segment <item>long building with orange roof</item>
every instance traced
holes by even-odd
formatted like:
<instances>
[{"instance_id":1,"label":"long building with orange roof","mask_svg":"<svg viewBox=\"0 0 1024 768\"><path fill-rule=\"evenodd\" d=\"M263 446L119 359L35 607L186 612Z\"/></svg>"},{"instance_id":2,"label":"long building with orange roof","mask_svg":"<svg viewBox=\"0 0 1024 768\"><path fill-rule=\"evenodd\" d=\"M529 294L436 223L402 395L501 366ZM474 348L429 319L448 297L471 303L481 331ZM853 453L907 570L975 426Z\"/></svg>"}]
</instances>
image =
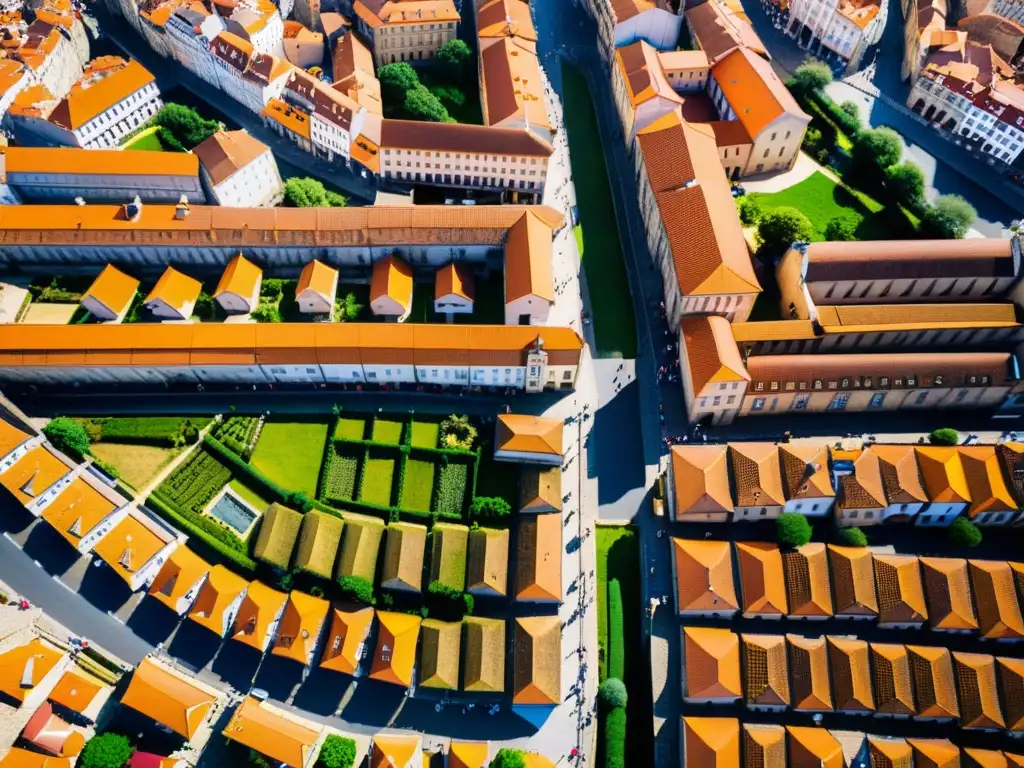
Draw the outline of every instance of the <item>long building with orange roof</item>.
<instances>
[{"instance_id":1,"label":"long building with orange roof","mask_svg":"<svg viewBox=\"0 0 1024 768\"><path fill-rule=\"evenodd\" d=\"M247 581L234 573L222 565L215 565L211 570L206 580L199 591L188 614L188 618L223 638L234 625L234 621L249 585Z\"/></svg>"},{"instance_id":2,"label":"long building with orange roof","mask_svg":"<svg viewBox=\"0 0 1024 768\"><path fill-rule=\"evenodd\" d=\"M292 768L311 768L316 758L322 727L311 721L303 720L292 714L247 696L236 709L222 734L229 739L243 745Z\"/></svg>"}]
</instances>

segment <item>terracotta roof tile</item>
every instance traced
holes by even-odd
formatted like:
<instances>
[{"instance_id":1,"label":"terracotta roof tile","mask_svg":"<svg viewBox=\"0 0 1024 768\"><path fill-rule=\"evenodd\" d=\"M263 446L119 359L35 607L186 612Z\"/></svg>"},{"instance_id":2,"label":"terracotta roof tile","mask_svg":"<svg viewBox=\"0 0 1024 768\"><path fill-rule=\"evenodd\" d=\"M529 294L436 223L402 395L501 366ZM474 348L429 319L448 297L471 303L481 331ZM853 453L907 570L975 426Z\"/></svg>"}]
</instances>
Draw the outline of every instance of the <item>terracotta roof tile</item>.
<instances>
[{"instance_id":1,"label":"terracotta roof tile","mask_svg":"<svg viewBox=\"0 0 1024 768\"><path fill-rule=\"evenodd\" d=\"M787 726L789 768L846 768L841 744L830 732L822 728Z\"/></svg>"},{"instance_id":2,"label":"terracotta roof tile","mask_svg":"<svg viewBox=\"0 0 1024 768\"><path fill-rule=\"evenodd\" d=\"M314 259L306 264L302 270L296 288L296 297L300 296L304 292L308 290L318 294L328 300L332 300L336 293L338 278L338 271L321 261Z\"/></svg>"},{"instance_id":3,"label":"terracotta roof tile","mask_svg":"<svg viewBox=\"0 0 1024 768\"><path fill-rule=\"evenodd\" d=\"M456 296L470 302L474 301L475 291L475 282L472 272L465 266L452 262L436 270L435 276L435 301L439 301L448 296Z\"/></svg>"},{"instance_id":4,"label":"terracotta roof tile","mask_svg":"<svg viewBox=\"0 0 1024 768\"><path fill-rule=\"evenodd\" d=\"M960 768L960 751L958 747L946 739L907 739L913 750L915 768Z\"/></svg>"},{"instance_id":5,"label":"terracotta roof tile","mask_svg":"<svg viewBox=\"0 0 1024 768\"><path fill-rule=\"evenodd\" d=\"M957 717L959 713L952 660L950 653L947 648L923 646L907 645L906 649L910 660L911 672L913 678L918 718L939 717Z\"/></svg>"},{"instance_id":6,"label":"terracotta roof tile","mask_svg":"<svg viewBox=\"0 0 1024 768\"><path fill-rule=\"evenodd\" d=\"M878 614L878 601L875 586L873 570L873 557L869 549L857 547L845 547L829 544L828 549L833 584L835 592L835 614L840 615L865 615L872 616Z\"/></svg>"},{"instance_id":7,"label":"terracotta roof tile","mask_svg":"<svg viewBox=\"0 0 1024 768\"><path fill-rule=\"evenodd\" d=\"M922 482L914 447L909 445L874 445L868 449L878 456L880 470L882 475L886 498L889 504L920 504L928 501Z\"/></svg>"},{"instance_id":8,"label":"terracotta roof tile","mask_svg":"<svg viewBox=\"0 0 1024 768\"><path fill-rule=\"evenodd\" d=\"M279 623L271 651L273 655L294 660L305 666L313 663L315 651L326 619L331 607L329 601L294 590L290 593Z\"/></svg>"},{"instance_id":9,"label":"terracotta roof tile","mask_svg":"<svg viewBox=\"0 0 1024 768\"><path fill-rule=\"evenodd\" d=\"M979 238L951 243L938 240L887 241L881 248L878 243L854 242L822 242L809 245L806 252L807 268L805 278L806 283L867 279L899 279L961 277L1012 277L1014 273L1012 248L1009 241L998 238Z\"/></svg>"},{"instance_id":10,"label":"terracotta roof tile","mask_svg":"<svg viewBox=\"0 0 1024 768\"><path fill-rule=\"evenodd\" d=\"M412 681L416 652L422 620L419 616L391 612L377 611L378 629L376 645L371 663L370 678L403 687L408 687Z\"/></svg>"},{"instance_id":11,"label":"terracotta roof tile","mask_svg":"<svg viewBox=\"0 0 1024 768\"><path fill-rule=\"evenodd\" d=\"M738 602L734 584L731 547L728 541L694 540L672 538L676 583L677 613L738 610Z\"/></svg>"},{"instance_id":12,"label":"terracotta roof tile","mask_svg":"<svg viewBox=\"0 0 1024 768\"><path fill-rule=\"evenodd\" d=\"M846 509L884 509L888 504L881 472L881 464L875 451L865 450L854 462L854 472L841 476L839 484L842 494L841 506Z\"/></svg>"},{"instance_id":13,"label":"terracotta roof tile","mask_svg":"<svg viewBox=\"0 0 1024 768\"><path fill-rule=\"evenodd\" d=\"M562 420L515 414L502 414L497 417L495 444L497 449L509 451L562 455L563 437L563 424Z\"/></svg>"},{"instance_id":14,"label":"terracotta roof tile","mask_svg":"<svg viewBox=\"0 0 1024 768\"><path fill-rule=\"evenodd\" d=\"M517 600L542 600L560 602L562 597L561 549L563 528L561 515L557 513L521 515L518 524L518 544L515 593Z\"/></svg>"},{"instance_id":15,"label":"terracotta roof tile","mask_svg":"<svg viewBox=\"0 0 1024 768\"><path fill-rule=\"evenodd\" d=\"M249 747L275 760L291 766L305 766L309 761L319 736L318 732L276 712L267 705L247 696L236 709L223 733L227 738Z\"/></svg>"},{"instance_id":16,"label":"terracotta roof tile","mask_svg":"<svg viewBox=\"0 0 1024 768\"><path fill-rule=\"evenodd\" d=\"M213 695L191 683L183 677L169 671L162 665L146 657L134 671L131 681L121 700L122 704L137 711L187 739L191 739L196 734L216 700Z\"/></svg>"},{"instance_id":17,"label":"terracotta roof tile","mask_svg":"<svg viewBox=\"0 0 1024 768\"><path fill-rule=\"evenodd\" d=\"M489 126L521 122L547 130L551 128L543 93L543 80L535 43L523 38L505 36L481 47L479 60L481 95L484 122Z\"/></svg>"},{"instance_id":18,"label":"terracotta roof tile","mask_svg":"<svg viewBox=\"0 0 1024 768\"><path fill-rule=\"evenodd\" d=\"M879 620L884 623L923 622L928 616L919 563L919 559L915 556L885 555L874 555L875 578L879 604Z\"/></svg>"},{"instance_id":19,"label":"terracotta roof tile","mask_svg":"<svg viewBox=\"0 0 1024 768\"><path fill-rule=\"evenodd\" d=\"M706 53L710 62L715 63L736 49L745 46L756 52L764 53L764 46L749 23L740 18L723 4L716 2L708 2L686 9L685 14L686 20L691 29L698 47Z\"/></svg>"},{"instance_id":20,"label":"terracotta roof tile","mask_svg":"<svg viewBox=\"0 0 1024 768\"><path fill-rule=\"evenodd\" d=\"M965 768L1008 768L1009 764L1005 756L1001 751L995 750L968 748L962 749L962 756L961 765Z\"/></svg>"},{"instance_id":21,"label":"terracotta roof tile","mask_svg":"<svg viewBox=\"0 0 1024 768\"><path fill-rule=\"evenodd\" d=\"M682 638L685 663L685 685L683 693L684 698L698 700L727 701L741 698L743 694L740 672L740 637L729 630L698 627L683 627Z\"/></svg>"},{"instance_id":22,"label":"terracotta roof tile","mask_svg":"<svg viewBox=\"0 0 1024 768\"><path fill-rule=\"evenodd\" d=\"M532 21L530 7L525 0L477 0L477 25L479 37L496 37L513 36L536 41L537 34Z\"/></svg>"},{"instance_id":23,"label":"terracotta roof tile","mask_svg":"<svg viewBox=\"0 0 1024 768\"><path fill-rule=\"evenodd\" d=\"M790 616L831 617L833 612L828 563L825 544L812 542L782 554Z\"/></svg>"},{"instance_id":24,"label":"terracotta roof tile","mask_svg":"<svg viewBox=\"0 0 1024 768\"><path fill-rule=\"evenodd\" d=\"M686 316L680 324L694 396L698 396L709 383L750 381L726 318L718 316Z\"/></svg>"},{"instance_id":25,"label":"terracotta roof tile","mask_svg":"<svg viewBox=\"0 0 1024 768\"><path fill-rule=\"evenodd\" d=\"M744 764L745 768L786 768L786 738L785 729L778 725L743 723L743 742Z\"/></svg>"},{"instance_id":26,"label":"terracotta roof tile","mask_svg":"<svg viewBox=\"0 0 1024 768\"><path fill-rule=\"evenodd\" d=\"M874 712L875 708L872 686L868 644L862 640L828 636L827 640L829 663L832 675L833 693L836 711L851 711Z\"/></svg>"},{"instance_id":27,"label":"terracotta roof tile","mask_svg":"<svg viewBox=\"0 0 1024 768\"><path fill-rule=\"evenodd\" d=\"M943 446L915 447L925 487L930 501L936 502L953 503L971 502L971 496L966 479L960 453L957 447Z\"/></svg>"},{"instance_id":28,"label":"terracotta roof tile","mask_svg":"<svg viewBox=\"0 0 1024 768\"><path fill-rule=\"evenodd\" d=\"M1015 589L1013 571L1007 563L999 561L969 560L968 564L975 605L982 636L991 639L1011 639L1024 637L1024 622Z\"/></svg>"},{"instance_id":29,"label":"terracotta roof tile","mask_svg":"<svg viewBox=\"0 0 1024 768\"><path fill-rule=\"evenodd\" d=\"M1006 470L1006 476L1013 491L1017 502L1024 500L1024 443L1003 442L997 448Z\"/></svg>"},{"instance_id":30,"label":"terracotta roof tile","mask_svg":"<svg viewBox=\"0 0 1024 768\"><path fill-rule=\"evenodd\" d=\"M788 611L785 589L785 582L780 551L777 545L768 543L754 542L734 542L738 560L744 614L785 615Z\"/></svg>"},{"instance_id":31,"label":"terracotta roof tile","mask_svg":"<svg viewBox=\"0 0 1024 768\"><path fill-rule=\"evenodd\" d=\"M966 559L921 557L920 561L929 611L929 621L932 629L965 630L977 631L979 623L975 617Z\"/></svg>"},{"instance_id":32,"label":"terracotta roof tile","mask_svg":"<svg viewBox=\"0 0 1024 768\"><path fill-rule=\"evenodd\" d=\"M991 655L954 652L952 655L956 677L960 712L960 725L964 728L1005 728L1005 722L1000 708L999 695L997 687L995 658Z\"/></svg>"},{"instance_id":33,"label":"terracotta roof tile","mask_svg":"<svg viewBox=\"0 0 1024 768\"><path fill-rule=\"evenodd\" d=\"M146 297L144 301L147 305L159 300L176 310L183 312L194 304L202 290L202 284L196 280L168 265L154 287Z\"/></svg>"},{"instance_id":34,"label":"terracotta roof tile","mask_svg":"<svg viewBox=\"0 0 1024 768\"><path fill-rule=\"evenodd\" d=\"M832 711L832 698L826 642L824 637L811 638L788 634L789 662L792 683L791 687L793 708L798 711L813 712L823 712Z\"/></svg>"},{"instance_id":35,"label":"terracotta roof tile","mask_svg":"<svg viewBox=\"0 0 1024 768\"><path fill-rule=\"evenodd\" d=\"M150 586L148 594L176 611L176 603L203 578L204 581L212 567L207 562L183 545L176 548L167 559Z\"/></svg>"},{"instance_id":36,"label":"terracotta roof tile","mask_svg":"<svg viewBox=\"0 0 1024 768\"><path fill-rule=\"evenodd\" d=\"M102 271L82 297L90 297L101 304L115 314L119 315L126 310L134 297L139 285L139 281L122 272L112 265L108 264Z\"/></svg>"},{"instance_id":37,"label":"terracotta roof tile","mask_svg":"<svg viewBox=\"0 0 1024 768\"><path fill-rule=\"evenodd\" d=\"M413 290L413 276L412 269L407 263L393 255L377 260L373 266L370 293L371 303L386 296L393 300L406 312L411 309Z\"/></svg>"},{"instance_id":38,"label":"terracotta roof tile","mask_svg":"<svg viewBox=\"0 0 1024 768\"><path fill-rule=\"evenodd\" d=\"M780 506L785 504L777 447L774 443L730 443L728 447L735 491L736 506Z\"/></svg>"},{"instance_id":39,"label":"terracotta roof tile","mask_svg":"<svg viewBox=\"0 0 1024 768\"><path fill-rule=\"evenodd\" d=\"M1019 507L1007 484L995 446L978 446L962 446L958 448L967 486L972 502L969 508L969 516L973 517L984 512L997 512L1018 511Z\"/></svg>"},{"instance_id":40,"label":"terracotta roof tile","mask_svg":"<svg viewBox=\"0 0 1024 768\"><path fill-rule=\"evenodd\" d=\"M1005 718L1006 728L1012 731L1024 731L1024 659L1003 657L998 657L996 661L999 689L1005 712Z\"/></svg>"},{"instance_id":41,"label":"terracotta roof tile","mask_svg":"<svg viewBox=\"0 0 1024 768\"><path fill-rule=\"evenodd\" d=\"M505 304L523 297L532 295L549 302L554 303L554 287L552 271L552 231L541 220L528 213L509 229L505 252Z\"/></svg>"},{"instance_id":42,"label":"terracotta roof tile","mask_svg":"<svg viewBox=\"0 0 1024 768\"><path fill-rule=\"evenodd\" d=\"M692 446L674 445L671 449L672 472L675 497L675 513L677 521L683 521L688 514L729 513L733 511L727 462L727 450L725 446Z\"/></svg>"},{"instance_id":43,"label":"terracotta roof tile","mask_svg":"<svg viewBox=\"0 0 1024 768\"><path fill-rule=\"evenodd\" d=\"M126 61L117 57L100 57L88 63L81 78L77 81L68 94L53 110L49 117L49 121L70 131L79 129L101 114L154 81L154 76L135 60Z\"/></svg>"},{"instance_id":44,"label":"terracotta roof tile","mask_svg":"<svg viewBox=\"0 0 1024 768\"><path fill-rule=\"evenodd\" d=\"M909 659L905 647L900 644L871 643L870 648L873 673L872 677L877 713L891 715L913 715L915 711L912 682Z\"/></svg>"},{"instance_id":45,"label":"terracotta roof tile","mask_svg":"<svg viewBox=\"0 0 1024 768\"><path fill-rule=\"evenodd\" d=\"M912 748L904 739L872 736L867 738L871 768L914 768Z\"/></svg>"},{"instance_id":46,"label":"terracotta roof tile","mask_svg":"<svg viewBox=\"0 0 1024 768\"><path fill-rule=\"evenodd\" d=\"M243 130L218 131L193 149L193 154L199 161L209 175L213 185L218 185L229 179L234 174L270 150L268 146L259 141Z\"/></svg>"},{"instance_id":47,"label":"terracotta roof tile","mask_svg":"<svg viewBox=\"0 0 1024 768\"><path fill-rule=\"evenodd\" d=\"M787 500L813 498L830 498L835 496L829 469L828 449L826 445L810 443L791 443L778 446L784 489Z\"/></svg>"},{"instance_id":48,"label":"terracotta roof tile","mask_svg":"<svg viewBox=\"0 0 1024 768\"><path fill-rule=\"evenodd\" d=\"M778 119L785 115L808 121L809 117L801 109L773 69L770 63L743 46L729 54L715 64L712 69L712 76L717 82L722 93L749 136L755 139Z\"/></svg>"},{"instance_id":49,"label":"terracotta roof tile","mask_svg":"<svg viewBox=\"0 0 1024 768\"><path fill-rule=\"evenodd\" d=\"M462 152L484 154L504 153L518 157L540 158L543 163L553 154L553 147L527 128L520 128L453 123L426 122L414 120L383 119L379 147L385 150L416 150L436 152Z\"/></svg>"},{"instance_id":50,"label":"terracotta roof tile","mask_svg":"<svg viewBox=\"0 0 1024 768\"><path fill-rule=\"evenodd\" d=\"M745 697L748 705L783 706L788 707L791 702L785 638L781 635L760 635L742 634L741 638L742 642L745 689Z\"/></svg>"},{"instance_id":51,"label":"terracotta roof tile","mask_svg":"<svg viewBox=\"0 0 1024 768\"><path fill-rule=\"evenodd\" d=\"M371 606L352 611L344 610L333 606L328 614L331 621L325 640L320 666L347 674L354 675L359 665L361 657L360 651L364 648L374 617L374 610Z\"/></svg>"},{"instance_id":52,"label":"terracotta roof tile","mask_svg":"<svg viewBox=\"0 0 1024 768\"><path fill-rule=\"evenodd\" d=\"M740 761L739 722L736 718L696 717L683 717L682 722L682 742L685 764L710 768L739 768Z\"/></svg>"},{"instance_id":53,"label":"terracotta roof tile","mask_svg":"<svg viewBox=\"0 0 1024 768\"><path fill-rule=\"evenodd\" d=\"M622 75L632 107L635 109L640 105L654 98L660 98L675 104L682 104L683 100L673 89L665 75L657 50L642 39L636 42L616 48L616 64Z\"/></svg>"},{"instance_id":54,"label":"terracotta roof tile","mask_svg":"<svg viewBox=\"0 0 1024 768\"><path fill-rule=\"evenodd\" d=\"M243 298L248 298L255 294L262 279L262 270L239 253L229 262L218 283L213 296L215 298L223 294L230 293Z\"/></svg>"},{"instance_id":55,"label":"terracotta roof tile","mask_svg":"<svg viewBox=\"0 0 1024 768\"><path fill-rule=\"evenodd\" d=\"M558 616L519 617L515 621L513 672L513 704L559 705L562 700L561 669L562 662L561 643L561 627Z\"/></svg>"}]
</instances>

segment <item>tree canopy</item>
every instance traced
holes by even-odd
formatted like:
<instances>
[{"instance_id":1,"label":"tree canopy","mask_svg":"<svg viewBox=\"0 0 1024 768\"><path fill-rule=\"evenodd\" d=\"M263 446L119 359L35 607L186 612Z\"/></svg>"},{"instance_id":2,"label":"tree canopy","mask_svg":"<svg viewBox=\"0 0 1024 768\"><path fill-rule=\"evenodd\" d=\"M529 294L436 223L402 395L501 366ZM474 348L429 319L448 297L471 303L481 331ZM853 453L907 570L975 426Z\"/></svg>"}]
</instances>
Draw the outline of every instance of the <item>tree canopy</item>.
<instances>
[{"instance_id":1,"label":"tree canopy","mask_svg":"<svg viewBox=\"0 0 1024 768\"><path fill-rule=\"evenodd\" d=\"M454 122L439 98L432 93L424 85L419 85L406 93L404 103L404 109L406 114L410 119L434 122Z\"/></svg>"},{"instance_id":2,"label":"tree canopy","mask_svg":"<svg viewBox=\"0 0 1024 768\"><path fill-rule=\"evenodd\" d=\"M79 768L122 768L132 755L133 749L127 737L119 734L109 732L96 735L85 744L78 762Z\"/></svg>"},{"instance_id":3,"label":"tree canopy","mask_svg":"<svg viewBox=\"0 0 1024 768\"><path fill-rule=\"evenodd\" d=\"M888 167L885 171L885 179L886 187L897 202L911 208L919 207L924 200L925 184L924 176L920 168L912 162L907 161Z\"/></svg>"},{"instance_id":4,"label":"tree canopy","mask_svg":"<svg viewBox=\"0 0 1024 768\"><path fill-rule=\"evenodd\" d=\"M353 739L336 734L330 734L325 739L321 747L316 766L323 766L323 768L352 768L356 757L356 743Z\"/></svg>"},{"instance_id":5,"label":"tree canopy","mask_svg":"<svg viewBox=\"0 0 1024 768\"><path fill-rule=\"evenodd\" d=\"M825 237L827 241L853 241L857 239L853 225L848 220L837 217L830 220L826 226Z\"/></svg>"},{"instance_id":6,"label":"tree canopy","mask_svg":"<svg viewBox=\"0 0 1024 768\"><path fill-rule=\"evenodd\" d=\"M403 105L406 93L420 84L419 78L415 70L406 62L397 62L382 66L378 71L378 78L380 82L383 100L388 103Z\"/></svg>"},{"instance_id":7,"label":"tree canopy","mask_svg":"<svg viewBox=\"0 0 1024 768\"><path fill-rule=\"evenodd\" d=\"M499 749L496 755L489 764L489 768L525 768L525 754L522 750L504 747Z\"/></svg>"},{"instance_id":8,"label":"tree canopy","mask_svg":"<svg viewBox=\"0 0 1024 768\"><path fill-rule=\"evenodd\" d=\"M68 417L59 417L50 421L42 430L45 436L56 449L77 458L87 456L90 452L90 440L86 429L80 422Z\"/></svg>"},{"instance_id":9,"label":"tree canopy","mask_svg":"<svg viewBox=\"0 0 1024 768\"><path fill-rule=\"evenodd\" d=\"M902 145L899 135L890 128L881 128L864 130L859 133L854 140L852 158L855 164L877 178L881 177L889 167L899 162L902 154Z\"/></svg>"},{"instance_id":10,"label":"tree canopy","mask_svg":"<svg viewBox=\"0 0 1024 768\"><path fill-rule=\"evenodd\" d=\"M438 65L448 76L457 81L464 81L468 79L472 61L472 51L466 42L457 38L450 41L440 48L435 55L435 60Z\"/></svg>"},{"instance_id":11,"label":"tree canopy","mask_svg":"<svg viewBox=\"0 0 1024 768\"><path fill-rule=\"evenodd\" d=\"M342 195L326 189L321 181L311 178L290 178L285 182L284 203L285 207L344 207L348 201Z\"/></svg>"},{"instance_id":12,"label":"tree canopy","mask_svg":"<svg viewBox=\"0 0 1024 768\"><path fill-rule=\"evenodd\" d=\"M807 216L797 209L789 207L780 207L762 214L758 223L758 233L762 249L769 254L782 252L791 246L794 242L811 240L813 232L813 227Z\"/></svg>"},{"instance_id":13,"label":"tree canopy","mask_svg":"<svg viewBox=\"0 0 1024 768\"><path fill-rule=\"evenodd\" d=\"M159 134L162 143L167 143L169 137L179 144L184 150L191 150L222 128L218 121L204 118L193 108L171 102L165 105L157 114L154 120L155 124L163 129ZM172 146L168 149L177 149Z\"/></svg>"},{"instance_id":14,"label":"tree canopy","mask_svg":"<svg viewBox=\"0 0 1024 768\"><path fill-rule=\"evenodd\" d=\"M626 707L628 696L626 687L622 681L616 678L608 678L600 684L598 691L598 701L604 708L609 709L616 707Z\"/></svg>"},{"instance_id":15,"label":"tree canopy","mask_svg":"<svg viewBox=\"0 0 1024 768\"><path fill-rule=\"evenodd\" d=\"M927 207L922 216L922 228L929 234L935 237L950 239L962 239L967 233L971 224L977 216L977 210L963 198L957 195L943 195L938 198L933 205Z\"/></svg>"},{"instance_id":16,"label":"tree canopy","mask_svg":"<svg viewBox=\"0 0 1024 768\"><path fill-rule=\"evenodd\" d=\"M949 527L948 533L951 540L958 546L969 548L977 547L981 542L983 537L980 528L973 522L964 517L957 517Z\"/></svg>"},{"instance_id":17,"label":"tree canopy","mask_svg":"<svg viewBox=\"0 0 1024 768\"><path fill-rule=\"evenodd\" d=\"M789 84L792 89L806 93L819 90L831 83L833 78L831 69L823 62L813 59L809 59L795 69Z\"/></svg>"},{"instance_id":18,"label":"tree canopy","mask_svg":"<svg viewBox=\"0 0 1024 768\"><path fill-rule=\"evenodd\" d=\"M776 531L779 544L785 547L799 547L809 542L812 534L812 529L807 519L802 514L790 512L781 514L776 523Z\"/></svg>"}]
</instances>

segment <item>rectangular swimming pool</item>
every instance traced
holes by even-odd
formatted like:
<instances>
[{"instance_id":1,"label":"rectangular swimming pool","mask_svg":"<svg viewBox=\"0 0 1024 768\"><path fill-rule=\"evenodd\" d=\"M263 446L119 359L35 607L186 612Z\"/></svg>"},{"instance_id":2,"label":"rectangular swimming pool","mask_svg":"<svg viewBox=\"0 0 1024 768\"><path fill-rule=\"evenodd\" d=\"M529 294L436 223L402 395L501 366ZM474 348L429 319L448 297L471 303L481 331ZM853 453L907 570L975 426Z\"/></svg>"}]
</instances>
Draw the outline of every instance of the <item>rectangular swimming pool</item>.
<instances>
[{"instance_id":1,"label":"rectangular swimming pool","mask_svg":"<svg viewBox=\"0 0 1024 768\"><path fill-rule=\"evenodd\" d=\"M209 514L242 535L246 533L257 517L257 513L247 506L233 495L230 491L226 491L210 509Z\"/></svg>"}]
</instances>

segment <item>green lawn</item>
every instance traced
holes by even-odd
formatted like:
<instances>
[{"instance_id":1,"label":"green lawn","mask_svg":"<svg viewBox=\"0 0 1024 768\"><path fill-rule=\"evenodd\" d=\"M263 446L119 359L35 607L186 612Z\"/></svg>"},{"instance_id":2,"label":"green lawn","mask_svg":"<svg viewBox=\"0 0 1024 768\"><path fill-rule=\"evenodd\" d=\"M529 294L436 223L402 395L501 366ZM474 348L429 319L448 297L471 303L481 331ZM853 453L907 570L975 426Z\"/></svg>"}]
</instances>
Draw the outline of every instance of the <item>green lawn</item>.
<instances>
[{"instance_id":1,"label":"green lawn","mask_svg":"<svg viewBox=\"0 0 1024 768\"><path fill-rule=\"evenodd\" d=\"M145 445L125 444L113 442L97 442L92 444L91 451L95 457L111 465L117 470L122 481L131 488L137 490L144 489L157 474L175 457L180 453L181 449L169 448Z\"/></svg>"},{"instance_id":2,"label":"green lawn","mask_svg":"<svg viewBox=\"0 0 1024 768\"><path fill-rule=\"evenodd\" d=\"M642 623L647 620L640 604L640 581L639 543L633 526L598 526L595 532L597 555L596 579L599 657L599 680L605 679L607 663L608 625L607 583L612 577L619 580L623 604L625 682L629 695L627 710L627 753L633 757L632 765L652 765L650 729L652 709L647 658L643 652Z\"/></svg>"},{"instance_id":3,"label":"green lawn","mask_svg":"<svg viewBox=\"0 0 1024 768\"><path fill-rule=\"evenodd\" d=\"M572 169L582 229L580 233L582 261L590 299L598 357L636 358L636 326L626 270L597 121L586 80L572 65L562 64L565 115Z\"/></svg>"},{"instance_id":4,"label":"green lawn","mask_svg":"<svg viewBox=\"0 0 1024 768\"><path fill-rule=\"evenodd\" d=\"M411 446L423 448L437 448L438 444L439 430L439 424L432 422L425 422L413 421L411 425Z\"/></svg>"},{"instance_id":5,"label":"green lawn","mask_svg":"<svg viewBox=\"0 0 1024 768\"><path fill-rule=\"evenodd\" d=\"M363 481L360 497L360 501L387 506L391 506L391 498L392 486L395 468L395 458L380 456L368 458L363 467Z\"/></svg>"},{"instance_id":6,"label":"green lawn","mask_svg":"<svg viewBox=\"0 0 1024 768\"><path fill-rule=\"evenodd\" d=\"M315 497L320 469L329 425L321 422L279 422L269 421L265 424L251 459L251 464L285 489L302 492L311 498Z\"/></svg>"},{"instance_id":7,"label":"green lawn","mask_svg":"<svg viewBox=\"0 0 1024 768\"><path fill-rule=\"evenodd\" d=\"M435 464L427 460L407 458L399 506L405 509L424 511L429 511L433 494Z\"/></svg>"},{"instance_id":8,"label":"green lawn","mask_svg":"<svg viewBox=\"0 0 1024 768\"><path fill-rule=\"evenodd\" d=\"M375 442L393 445L399 445L401 441L403 425L401 421L393 421L378 418L374 420L372 432L372 440Z\"/></svg>"},{"instance_id":9,"label":"green lawn","mask_svg":"<svg viewBox=\"0 0 1024 768\"><path fill-rule=\"evenodd\" d=\"M164 148L157 135L158 126L153 126L141 132L137 135L128 143L124 147L125 150L135 150L164 151Z\"/></svg>"},{"instance_id":10,"label":"green lawn","mask_svg":"<svg viewBox=\"0 0 1024 768\"><path fill-rule=\"evenodd\" d=\"M245 501L261 512L265 511L271 504L273 500L263 496L261 492L243 482L242 479L236 477L228 483L229 488Z\"/></svg>"},{"instance_id":11,"label":"green lawn","mask_svg":"<svg viewBox=\"0 0 1024 768\"><path fill-rule=\"evenodd\" d=\"M815 230L813 241L825 241L825 231L830 221L835 218L843 219L850 224L859 240L905 239L914 236L913 226L901 209L891 210L863 193L852 188L835 182L819 171L800 183L776 193L751 193L765 212L780 207L793 207L803 212L810 220Z\"/></svg>"},{"instance_id":12,"label":"green lawn","mask_svg":"<svg viewBox=\"0 0 1024 768\"><path fill-rule=\"evenodd\" d=\"M366 423L365 419L352 417L343 417L338 419L333 435L335 438L353 440L364 440L366 429Z\"/></svg>"},{"instance_id":13,"label":"green lawn","mask_svg":"<svg viewBox=\"0 0 1024 768\"><path fill-rule=\"evenodd\" d=\"M474 286L474 304L472 313L458 314L454 315L454 324L489 325L504 325L504 280L501 271L494 270L486 279L476 279ZM434 283L414 283L412 308L406 322L420 324L440 324L449 322L446 314L434 312Z\"/></svg>"}]
</instances>

